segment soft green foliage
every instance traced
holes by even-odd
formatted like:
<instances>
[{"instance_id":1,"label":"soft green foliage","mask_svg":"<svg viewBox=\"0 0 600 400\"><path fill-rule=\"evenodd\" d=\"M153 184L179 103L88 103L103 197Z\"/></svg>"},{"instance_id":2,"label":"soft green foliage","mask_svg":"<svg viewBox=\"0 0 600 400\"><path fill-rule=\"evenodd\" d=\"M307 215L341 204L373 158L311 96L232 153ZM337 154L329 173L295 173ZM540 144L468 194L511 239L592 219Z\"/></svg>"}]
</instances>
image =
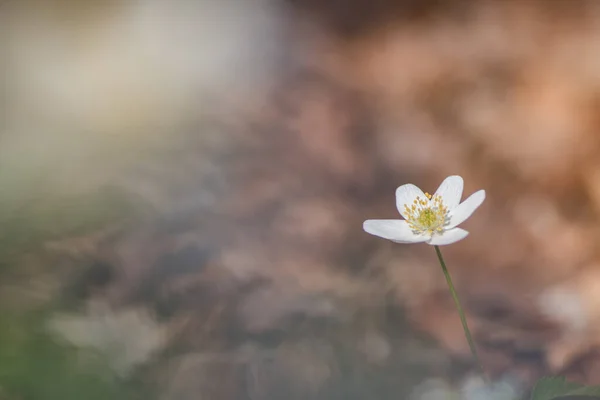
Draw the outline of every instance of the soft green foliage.
<instances>
[{"instance_id":1,"label":"soft green foliage","mask_svg":"<svg viewBox=\"0 0 600 400\"><path fill-rule=\"evenodd\" d=\"M531 400L549 400L564 396L591 396L590 400L595 396L600 396L600 386L586 386L571 382L569 382L563 377L546 377L539 380L532 391Z\"/></svg>"},{"instance_id":2,"label":"soft green foliage","mask_svg":"<svg viewBox=\"0 0 600 400\"><path fill-rule=\"evenodd\" d=\"M0 259L0 264L8 265L13 264L13 257L33 249L45 240L71 235L83 234L117 220L131 215L132 205L125 196L118 191L106 187L91 193L66 196L40 193L36 191L32 191L23 196L15 197L0 190Z\"/></svg>"},{"instance_id":3,"label":"soft green foliage","mask_svg":"<svg viewBox=\"0 0 600 400\"><path fill-rule=\"evenodd\" d=\"M68 345L59 343L43 329L43 315L14 316L3 313L0 318L0 399L41 400L78 400L135 399L140 398L131 387L115 378L100 356L72 348Z\"/></svg>"},{"instance_id":4,"label":"soft green foliage","mask_svg":"<svg viewBox=\"0 0 600 400\"><path fill-rule=\"evenodd\" d=\"M68 400L145 399L149 397L139 395L129 382L119 380L100 356L90 351L75 348L65 343L60 342L45 329L45 321L53 306L51 302L40 307L46 310L16 312L10 303L3 304L0 314L0 400ZM0 273L22 268L29 274L36 274L36 270L28 269L21 259L22 255L35 250L47 240L86 234L117 221L121 222L134 215L132 202L118 189L105 186L96 190L67 192L56 190L42 173L16 173L8 168L0 171ZM54 265L48 264L43 267L51 270Z\"/></svg>"}]
</instances>

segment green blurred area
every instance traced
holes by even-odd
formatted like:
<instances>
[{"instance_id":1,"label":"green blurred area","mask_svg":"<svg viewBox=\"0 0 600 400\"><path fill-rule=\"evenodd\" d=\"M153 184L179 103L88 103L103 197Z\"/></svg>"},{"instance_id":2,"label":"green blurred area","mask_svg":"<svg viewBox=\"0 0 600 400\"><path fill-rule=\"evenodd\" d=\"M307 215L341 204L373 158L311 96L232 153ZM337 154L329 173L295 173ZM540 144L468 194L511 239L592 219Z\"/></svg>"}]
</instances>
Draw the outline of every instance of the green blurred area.
<instances>
[{"instance_id":1,"label":"green blurred area","mask_svg":"<svg viewBox=\"0 0 600 400\"><path fill-rule=\"evenodd\" d=\"M10 315L0 315L0 395L1 399L18 399L29 400L46 399L51 400L90 399L131 399L140 398L135 389L126 383L117 379L100 356L59 343L43 328L44 314L36 314L22 316Z\"/></svg>"},{"instance_id":2,"label":"green blurred area","mask_svg":"<svg viewBox=\"0 0 600 400\"><path fill-rule=\"evenodd\" d=\"M0 174L0 265L8 267L15 257L40 245L43 241L57 238L85 233L126 216L133 207L123 195L118 190L108 187L101 188L96 192L77 195L61 195L47 191L43 184L39 185L34 181L26 187L22 186L12 192L10 183L5 182Z\"/></svg>"},{"instance_id":3,"label":"green blurred area","mask_svg":"<svg viewBox=\"0 0 600 400\"><path fill-rule=\"evenodd\" d=\"M45 305L43 310L35 310L24 313L11 312L12 304L3 304L0 316L0 398L9 400L130 399L141 398L135 388L128 383L116 377L99 355L61 343L47 331L45 324L55 305ZM103 187L94 192L74 194L61 194L53 191L43 173L14 174L14 170L0 170L0 291L2 285L10 285L9 281L1 279L22 266L22 255L36 251L45 241L92 232L116 221L122 221L134 215L135 207L117 188Z\"/></svg>"}]
</instances>

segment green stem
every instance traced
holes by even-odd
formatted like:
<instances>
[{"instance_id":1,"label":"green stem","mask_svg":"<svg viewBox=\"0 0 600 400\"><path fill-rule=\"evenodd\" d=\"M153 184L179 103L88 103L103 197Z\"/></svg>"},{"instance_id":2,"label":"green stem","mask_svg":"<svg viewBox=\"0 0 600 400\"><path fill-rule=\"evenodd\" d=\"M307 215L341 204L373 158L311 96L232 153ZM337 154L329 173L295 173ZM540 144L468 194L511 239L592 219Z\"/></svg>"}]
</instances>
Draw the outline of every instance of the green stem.
<instances>
[{"instance_id":1,"label":"green stem","mask_svg":"<svg viewBox=\"0 0 600 400\"><path fill-rule=\"evenodd\" d=\"M434 247L451 293L453 299L458 311L465 335L467 339L472 354L484 379L488 381L487 376L484 371L481 363L472 337L466 320L465 314L463 310L448 270L445 263L441 252L438 246L436 244Z\"/></svg>"}]
</instances>

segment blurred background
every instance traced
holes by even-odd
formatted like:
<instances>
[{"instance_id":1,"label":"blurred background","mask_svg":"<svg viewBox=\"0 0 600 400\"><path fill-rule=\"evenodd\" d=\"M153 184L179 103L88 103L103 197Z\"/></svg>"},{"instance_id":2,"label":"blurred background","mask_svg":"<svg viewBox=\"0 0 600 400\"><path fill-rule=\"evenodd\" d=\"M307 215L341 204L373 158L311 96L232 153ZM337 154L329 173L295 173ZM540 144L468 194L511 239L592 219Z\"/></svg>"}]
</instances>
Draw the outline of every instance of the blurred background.
<instances>
[{"instance_id":1,"label":"blurred background","mask_svg":"<svg viewBox=\"0 0 600 400\"><path fill-rule=\"evenodd\" d=\"M593 0L520 1L348 0L108 0L6 0L0 8L0 400L58 399L257 400L282 399L406 399L475 398L480 381L432 247L399 245L367 235L362 229L364 219L397 218L393 191L403 183L413 183L432 193L447 175L463 175L466 194L485 188L487 200L465 225L470 237L443 250L469 319L486 370L507 398L525 394L538 377L556 373L586 384L600 384L600 140L600 3Z\"/></svg>"}]
</instances>

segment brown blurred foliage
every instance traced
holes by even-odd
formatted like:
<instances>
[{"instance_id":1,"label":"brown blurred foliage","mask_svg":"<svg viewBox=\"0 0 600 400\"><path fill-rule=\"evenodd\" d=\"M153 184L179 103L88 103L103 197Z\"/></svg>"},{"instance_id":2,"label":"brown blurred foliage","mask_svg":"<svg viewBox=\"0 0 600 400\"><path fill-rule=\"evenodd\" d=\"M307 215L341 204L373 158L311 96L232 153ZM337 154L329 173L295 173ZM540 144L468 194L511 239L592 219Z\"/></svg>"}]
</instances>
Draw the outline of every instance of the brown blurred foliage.
<instances>
[{"instance_id":1,"label":"brown blurred foliage","mask_svg":"<svg viewBox=\"0 0 600 400\"><path fill-rule=\"evenodd\" d=\"M42 268L54 290L38 302L57 296L72 301L103 301L114 310L140 307L153 313L167 333L161 360L144 370L149 380L156 378L168 399L193 399L200 391L211 399L330 398L403 398L409 385L428 373L458 380L471 369L468 347L431 247L394 245L365 234L360 227L365 218L395 218L394 188L409 181L432 192L446 175L464 176L466 194L485 187L488 200L465 225L472 235L444 250L488 371L496 378L510 371L528 383L547 373L560 373L587 383L599 383L600 305L597 243L600 206L599 110L600 100L600 3L593 1L336 1L289 0L275 4L273 14L257 13L276 25L276 51L265 50L268 34L250 43L257 52L214 65L226 77L214 88L215 71L199 76L159 68L158 58L124 60L118 56L138 57L135 37L100 35L104 13L78 10L65 0L68 21L76 22L67 32L78 32L54 65L65 79L57 88L28 85L43 65L24 71L25 33L16 28L7 48L16 79L5 84L11 121L2 137L6 154L20 151L17 165L26 164L33 143L61 143L54 149L41 152L51 166L53 187L68 191L112 184L151 209L140 217L86 235L51 241L21 262L35 266L9 281L12 294ZM53 93L86 81L85 77L104 77L73 97L74 103L52 102ZM266 77L246 74L239 65L265 62ZM22 6L10 10L26 21L40 8ZM261 83L243 91L232 76L242 74L242 80ZM181 56L167 45L153 50L164 57ZM125 1L99 7L118 16ZM219 31L195 32L210 38L235 28L226 24ZM115 57L106 68L95 70L103 56ZM212 43L205 38L180 53ZM30 52L43 61L44 44ZM247 32L235 30L233 48ZM80 73L73 82L65 65ZM49 13L40 13L42 19L57 22ZM433 338L440 349L428 343L421 338ZM108 42L99 46L95 33ZM58 32L53 24L43 33Z\"/></svg>"}]
</instances>

